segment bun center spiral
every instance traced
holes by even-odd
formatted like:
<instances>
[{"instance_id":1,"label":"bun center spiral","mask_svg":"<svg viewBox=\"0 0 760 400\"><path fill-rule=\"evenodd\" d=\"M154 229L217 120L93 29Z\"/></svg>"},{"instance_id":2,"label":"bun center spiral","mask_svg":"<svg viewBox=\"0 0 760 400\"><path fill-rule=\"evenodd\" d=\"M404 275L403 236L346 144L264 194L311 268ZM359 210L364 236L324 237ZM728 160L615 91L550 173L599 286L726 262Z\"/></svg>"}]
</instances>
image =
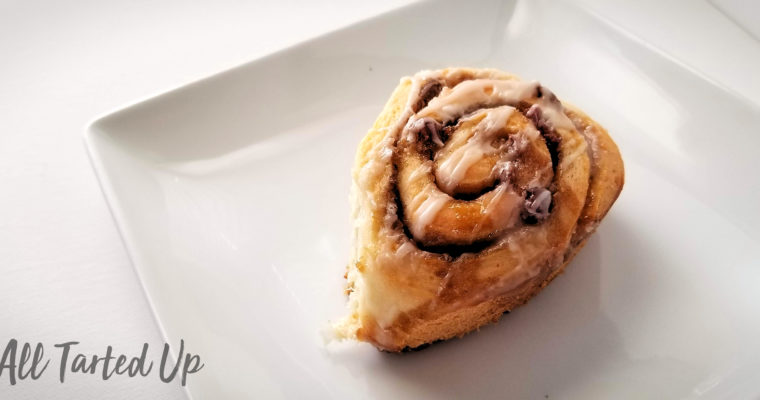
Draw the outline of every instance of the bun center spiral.
<instances>
[{"instance_id":1,"label":"bun center spiral","mask_svg":"<svg viewBox=\"0 0 760 400\"><path fill-rule=\"evenodd\" d=\"M472 79L453 83L432 79L420 81L419 97L399 137L395 161L399 199L404 222L414 240L424 247L466 246L493 241L518 225L540 223L549 215L552 204L552 182L555 173L559 138L553 129L569 124L561 109L561 104L552 93L537 83L514 80Z\"/></svg>"}]
</instances>

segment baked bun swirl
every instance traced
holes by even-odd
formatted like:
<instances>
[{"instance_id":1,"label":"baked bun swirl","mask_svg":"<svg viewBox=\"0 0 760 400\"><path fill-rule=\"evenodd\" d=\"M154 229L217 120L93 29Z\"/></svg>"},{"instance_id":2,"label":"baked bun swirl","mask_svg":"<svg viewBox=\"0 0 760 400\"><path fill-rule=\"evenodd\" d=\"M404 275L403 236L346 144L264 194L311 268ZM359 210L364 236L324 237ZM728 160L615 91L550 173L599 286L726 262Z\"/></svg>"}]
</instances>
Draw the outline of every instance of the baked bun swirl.
<instances>
[{"instance_id":1,"label":"baked bun swirl","mask_svg":"<svg viewBox=\"0 0 760 400\"><path fill-rule=\"evenodd\" d=\"M603 128L580 111L562 103L550 90L536 82L527 82L498 70L453 68L435 71L424 71L402 81L358 149L353 175L352 193L354 244L347 275L351 314L336 326L342 335L370 342L381 350L398 351L465 334L483 324L497 320L505 312L525 302L562 271L615 201L623 186L623 164L616 146Z\"/></svg>"}]
</instances>

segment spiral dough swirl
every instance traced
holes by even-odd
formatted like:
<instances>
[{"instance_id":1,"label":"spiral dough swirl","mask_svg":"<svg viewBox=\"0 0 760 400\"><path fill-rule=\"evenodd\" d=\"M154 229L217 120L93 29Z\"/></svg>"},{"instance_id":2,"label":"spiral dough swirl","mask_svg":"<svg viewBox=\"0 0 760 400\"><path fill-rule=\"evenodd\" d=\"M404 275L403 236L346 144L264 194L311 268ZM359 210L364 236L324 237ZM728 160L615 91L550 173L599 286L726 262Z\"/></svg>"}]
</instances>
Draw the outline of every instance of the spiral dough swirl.
<instances>
[{"instance_id":1,"label":"spiral dough swirl","mask_svg":"<svg viewBox=\"0 0 760 400\"><path fill-rule=\"evenodd\" d=\"M354 229L353 255L347 275L352 313L344 323L350 334L384 349L396 350L462 334L525 301L558 274L613 204L623 185L623 166L617 148L603 129L586 115L562 102L548 89L537 82L527 82L497 70L456 68L423 72L402 80L375 124L360 145L357 154L352 195Z\"/></svg>"},{"instance_id":2,"label":"spiral dough swirl","mask_svg":"<svg viewBox=\"0 0 760 400\"><path fill-rule=\"evenodd\" d=\"M557 147L561 138L557 131L561 129L566 136L574 134L572 124L562 112L561 103L550 91L536 82L524 82L514 79L476 78L459 81L463 76L422 75L417 78L420 91L410 116L401 131L396 150L397 186L405 224L415 241L423 247L432 249L491 242L521 223L535 224L547 219L552 207L552 182L558 158Z\"/></svg>"}]
</instances>

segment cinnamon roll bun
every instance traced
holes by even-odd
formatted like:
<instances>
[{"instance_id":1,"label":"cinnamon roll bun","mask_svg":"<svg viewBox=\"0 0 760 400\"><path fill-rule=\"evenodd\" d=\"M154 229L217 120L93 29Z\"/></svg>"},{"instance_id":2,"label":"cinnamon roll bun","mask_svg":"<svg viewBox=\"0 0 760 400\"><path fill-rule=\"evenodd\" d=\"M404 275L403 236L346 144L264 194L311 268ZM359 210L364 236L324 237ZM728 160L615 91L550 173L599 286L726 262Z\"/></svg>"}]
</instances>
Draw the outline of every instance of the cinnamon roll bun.
<instances>
[{"instance_id":1,"label":"cinnamon roll bun","mask_svg":"<svg viewBox=\"0 0 760 400\"><path fill-rule=\"evenodd\" d=\"M423 72L402 79L376 121L359 146L354 167L351 197L354 242L346 276L350 314L335 326L341 336L370 342L381 350L395 352L462 335L487 323L497 321L503 313L523 304L560 273L593 232L619 195L624 182L623 163L616 145L602 127L578 109L560 101L549 89L536 82L523 81L512 75L493 69L454 68Z\"/></svg>"}]
</instances>

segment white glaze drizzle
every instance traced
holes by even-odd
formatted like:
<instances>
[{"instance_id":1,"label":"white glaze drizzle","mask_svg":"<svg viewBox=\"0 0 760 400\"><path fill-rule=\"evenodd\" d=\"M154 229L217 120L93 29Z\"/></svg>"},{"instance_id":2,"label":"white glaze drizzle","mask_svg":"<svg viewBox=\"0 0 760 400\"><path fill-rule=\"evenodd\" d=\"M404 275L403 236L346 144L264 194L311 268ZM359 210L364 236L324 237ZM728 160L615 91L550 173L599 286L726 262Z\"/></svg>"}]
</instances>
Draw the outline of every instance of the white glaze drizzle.
<instances>
[{"instance_id":1,"label":"white glaze drizzle","mask_svg":"<svg viewBox=\"0 0 760 400\"><path fill-rule=\"evenodd\" d=\"M391 146L392 138L388 136L372 148L368 155L368 160L359 170L357 177L357 185L368 192L372 183L377 181L379 177L385 170L390 162L393 152ZM367 196L373 208L377 205L374 196Z\"/></svg>"},{"instance_id":2,"label":"white glaze drizzle","mask_svg":"<svg viewBox=\"0 0 760 400\"><path fill-rule=\"evenodd\" d=\"M429 102L427 106L418 112L417 118L432 117L444 123L451 121L461 116L473 105L489 106L509 104L513 105L534 95L539 85L539 82L527 82L512 80L477 79L462 82L452 88L444 88L440 94Z\"/></svg>"},{"instance_id":3,"label":"white glaze drizzle","mask_svg":"<svg viewBox=\"0 0 760 400\"><path fill-rule=\"evenodd\" d=\"M433 185L428 185L424 190L417 194L413 200L412 208L415 216L412 220L411 226L409 227L414 237L423 237L425 233L426 227L432 223L439 212L451 198L446 194L439 191L432 187ZM424 200L420 201L421 197Z\"/></svg>"},{"instance_id":4,"label":"white glaze drizzle","mask_svg":"<svg viewBox=\"0 0 760 400\"><path fill-rule=\"evenodd\" d=\"M414 116L413 105L417 102L422 85L430 80L443 78L440 71L422 71L411 78L410 93L401 116L389 131L389 139L421 118L432 117L444 124L460 117L475 103L483 107L498 106L466 118L473 118L484 113L485 115L475 128L473 136L462 146L458 148L436 170L436 178L444 190L451 192L463 178L471 166L484 157L499 150L491 145L494 133L506 126L506 122L514 111L513 107L504 104L516 104L522 100L535 96L540 84L536 82L526 82L515 80L483 79L465 80L452 88L446 87L421 110ZM433 188L428 187L415 196L412 207L415 216L413 225L410 229L415 236L424 234L426 226L434 221L437 214L451 197ZM378 145L370 159L361 170L360 186L365 187L377 177L390 160L391 146L384 139L382 146ZM548 89L542 88L546 93L536 102L542 108L543 117L556 128L572 128L572 123L563 112L561 102L551 100L555 98ZM518 148L524 147L528 141L533 140L538 136L538 131L530 129L519 133L515 139ZM410 180L418 179L431 171L430 163L425 163L410 174ZM487 216L493 214L492 205L501 203L500 199L504 192L498 192L484 211ZM371 201L374 207L377 202Z\"/></svg>"},{"instance_id":5,"label":"white glaze drizzle","mask_svg":"<svg viewBox=\"0 0 760 400\"><path fill-rule=\"evenodd\" d=\"M412 77L412 84L404 111L413 112L412 105L416 103L419 97L422 87L424 83L433 80L440 79L442 76L440 71L423 70L419 72ZM408 117L406 118L400 118L400 122L406 121ZM403 79L409 79L408 77Z\"/></svg>"},{"instance_id":6,"label":"white glaze drizzle","mask_svg":"<svg viewBox=\"0 0 760 400\"><path fill-rule=\"evenodd\" d=\"M540 85L537 81L527 82L512 80L484 79L476 79L464 81L452 88L444 88L439 95L430 101L427 106L418 112L414 119L433 117L443 123L451 121L463 115L469 107L475 104L487 107L506 104L515 105L521 101L535 96L539 86L544 95L535 102L543 111L543 117L551 123L553 127L560 129L573 129L573 122L565 115L563 107L550 90Z\"/></svg>"},{"instance_id":7,"label":"white glaze drizzle","mask_svg":"<svg viewBox=\"0 0 760 400\"><path fill-rule=\"evenodd\" d=\"M510 227L516 224L520 202L522 201L522 197L518 194L505 183L501 183L495 190L495 194L487 204L483 213L485 218L490 218L496 226L506 227ZM498 206L502 209L497 210Z\"/></svg>"},{"instance_id":8,"label":"white glaze drizzle","mask_svg":"<svg viewBox=\"0 0 760 400\"><path fill-rule=\"evenodd\" d=\"M494 134L504 127L515 109L507 104L516 104L522 100L535 96L540 84L536 82L525 82L514 80L477 79L464 81L452 88L446 87L421 110L406 121L405 129L409 129L417 120L427 117L434 118L442 123L446 123L460 117L474 104L484 107L489 106L498 106L467 117L472 118L485 114L482 119L474 129L474 133L465 144L455 150L437 169L435 173L438 184L447 192L451 193L465 176L470 167L484 157L500 150L492 145ZM410 228L415 236L422 236L427 226L451 197L434 189L426 188L424 192L418 193L412 206L415 215L414 222ZM547 91L547 95L538 100L544 112L544 117L556 127L565 127L570 121L561 110L561 103L550 101L551 93ZM539 134L537 130L525 130L517 135L516 141L518 149L522 149L530 140L535 140ZM419 93L423 82L434 77L427 71L415 76L411 93ZM506 188L495 195L484 214L489 217L504 213L493 213L493 205L500 204ZM416 169L409 178L416 179L430 171L427 166ZM409 96L405 112L412 112L411 107L417 97ZM408 139L413 141L415 135L409 135ZM426 196L420 203L421 196ZM511 197L517 196L513 192Z\"/></svg>"},{"instance_id":9,"label":"white glaze drizzle","mask_svg":"<svg viewBox=\"0 0 760 400\"><path fill-rule=\"evenodd\" d=\"M401 83L408 80L412 81L408 97L404 108L401 114L394 124L390 127L379 128L382 131L387 135L369 151L367 156L368 160L360 169L357 175L357 185L366 191L367 194L366 198L374 210L381 203L370 187L385 170L389 166L393 152L393 145L397 136L408 121L413 119L414 111L412 107L419 97L420 91L424 82L433 79L438 79L441 75L440 71L434 71L426 70L418 72L413 78L406 77L402 78Z\"/></svg>"},{"instance_id":10,"label":"white glaze drizzle","mask_svg":"<svg viewBox=\"0 0 760 400\"><path fill-rule=\"evenodd\" d=\"M432 161L427 161L422 164L412 171L412 172L409 176L409 181L414 181L425 176L432 171Z\"/></svg>"},{"instance_id":11,"label":"white glaze drizzle","mask_svg":"<svg viewBox=\"0 0 760 400\"><path fill-rule=\"evenodd\" d=\"M562 160L559 165L559 169L563 170L571 164L582 154L586 153L588 145L585 140L581 139L573 142L570 147L575 147L571 153L567 154L563 154Z\"/></svg>"},{"instance_id":12,"label":"white glaze drizzle","mask_svg":"<svg viewBox=\"0 0 760 400\"><path fill-rule=\"evenodd\" d=\"M506 126L507 121L515 109L509 106L503 106L482 111L471 118L485 114L484 118L473 128L474 133L465 144L453 151L445 161L439 165L436 171L436 178L439 184L445 191L451 193L465 176L469 168L485 156L494 153L499 150L491 145L495 134Z\"/></svg>"},{"instance_id":13,"label":"white glaze drizzle","mask_svg":"<svg viewBox=\"0 0 760 400\"><path fill-rule=\"evenodd\" d=\"M548 89L542 86L541 90L544 95L535 103L541 108L543 118L550 122L555 129L565 129L570 130L574 129L574 125L564 112L564 108L561 102L557 100L553 93Z\"/></svg>"},{"instance_id":14,"label":"white glaze drizzle","mask_svg":"<svg viewBox=\"0 0 760 400\"><path fill-rule=\"evenodd\" d=\"M412 107L418 99L422 83L427 79L437 77L438 72L425 71L412 78L402 78L402 83L411 80L411 86L405 107L393 125L378 129L386 136L368 151L367 160L354 175L354 184L351 189L354 236L352 251L352 262L358 262L362 250L378 239L370 230L365 228L380 212L384 217L384 226L379 234L386 235L385 245L374 261L365 260L366 270L360 274L356 268L350 268L347 274L347 280L354 289L349 296L349 302L352 312L347 318L335 325L336 330L344 337L355 337L357 329L360 325L358 318L364 314L373 315L381 327L390 325L399 311L399 307L406 309L411 307L409 300L395 295L394 301L377 302L377 299L390 297L381 287L370 285L364 278L364 274L371 274L378 266L396 264L398 260L409 255L417 247L404 235L393 231L392 227L396 214L395 207L385 203L386 191L373 187L380 182L380 176L391 167L391 160L396 141L404 125L413 115ZM389 249L390 243L398 243L401 239L403 243L394 251Z\"/></svg>"},{"instance_id":15,"label":"white glaze drizzle","mask_svg":"<svg viewBox=\"0 0 760 400\"><path fill-rule=\"evenodd\" d=\"M404 257L414 251L417 248L410 242L412 241L404 241L396 250L395 255L398 257Z\"/></svg>"},{"instance_id":16,"label":"white glaze drizzle","mask_svg":"<svg viewBox=\"0 0 760 400\"><path fill-rule=\"evenodd\" d=\"M436 170L436 178L442 189L451 194L466 175L469 168L485 156L499 151L491 145L493 134L505 125L514 108L503 104L515 105L523 100L536 96L540 84L536 82L525 82L514 80L476 79L462 82L452 88L445 88L421 110L409 120L406 126L410 127L417 120L428 117L433 118L444 124L462 116L473 105L484 107L502 105L464 118L467 119L474 118L485 113L486 115L476 128L473 136L462 146L456 149ZM573 129L572 123L564 113L562 105L548 89L541 87L543 96L536 103L541 109L543 118L556 128ZM525 147L527 141L535 140L540 133L536 130L527 130L514 138L519 149Z\"/></svg>"}]
</instances>

